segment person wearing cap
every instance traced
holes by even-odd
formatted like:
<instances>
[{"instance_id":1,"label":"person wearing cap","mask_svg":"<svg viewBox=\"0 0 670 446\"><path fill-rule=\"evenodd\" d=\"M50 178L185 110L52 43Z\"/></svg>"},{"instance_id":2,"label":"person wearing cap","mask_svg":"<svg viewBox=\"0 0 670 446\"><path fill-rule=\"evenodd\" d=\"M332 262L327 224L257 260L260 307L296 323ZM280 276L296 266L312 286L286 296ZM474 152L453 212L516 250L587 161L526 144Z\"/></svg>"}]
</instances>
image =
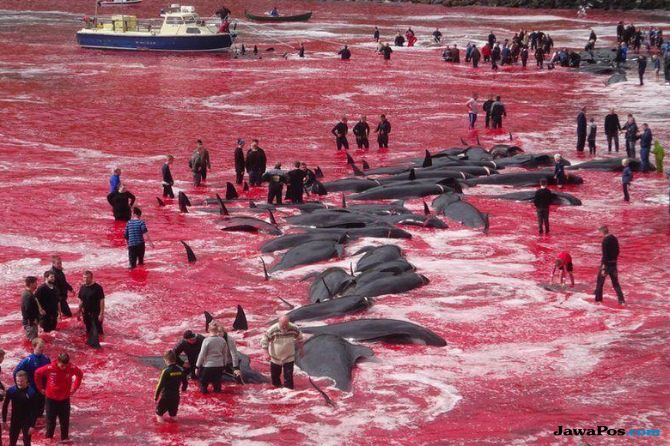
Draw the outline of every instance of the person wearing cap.
<instances>
[{"instance_id":1,"label":"person wearing cap","mask_svg":"<svg viewBox=\"0 0 670 446\"><path fill-rule=\"evenodd\" d=\"M554 174L554 178L559 188L562 188L566 181L566 175L564 169L564 165L563 160L560 154L555 154L554 157L555 165Z\"/></svg>"},{"instance_id":2,"label":"person wearing cap","mask_svg":"<svg viewBox=\"0 0 670 446\"><path fill-rule=\"evenodd\" d=\"M185 369L191 379L196 379L195 366L205 337L190 330L186 330L183 334L183 338L177 343L173 350L175 352L177 364ZM185 362L181 357L182 353L187 357Z\"/></svg>"},{"instance_id":3,"label":"person wearing cap","mask_svg":"<svg viewBox=\"0 0 670 446\"><path fill-rule=\"evenodd\" d=\"M234 153L234 157L236 177L236 184L242 184L244 176L245 170L245 160L244 147L245 141L239 137Z\"/></svg>"}]
</instances>

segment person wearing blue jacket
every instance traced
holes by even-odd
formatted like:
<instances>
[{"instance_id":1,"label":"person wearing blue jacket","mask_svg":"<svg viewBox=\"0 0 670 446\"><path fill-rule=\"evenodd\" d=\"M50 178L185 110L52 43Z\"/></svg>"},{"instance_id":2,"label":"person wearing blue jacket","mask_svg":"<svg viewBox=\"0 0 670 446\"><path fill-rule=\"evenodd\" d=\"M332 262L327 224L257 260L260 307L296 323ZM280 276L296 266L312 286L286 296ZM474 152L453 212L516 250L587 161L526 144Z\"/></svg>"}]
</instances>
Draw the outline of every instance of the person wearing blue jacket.
<instances>
[{"instance_id":1,"label":"person wearing blue jacket","mask_svg":"<svg viewBox=\"0 0 670 446\"><path fill-rule=\"evenodd\" d=\"M120 177L121 173L121 169L119 168L115 168L111 177L110 178L109 182L110 186L110 191L108 192L113 193L118 192L121 182Z\"/></svg>"},{"instance_id":2,"label":"person wearing blue jacket","mask_svg":"<svg viewBox=\"0 0 670 446\"><path fill-rule=\"evenodd\" d=\"M630 198L628 189L633 179L632 171L629 165L631 161L627 158L622 160L622 166L624 167L622 175L622 183L624 195L624 201L629 202Z\"/></svg>"},{"instance_id":3,"label":"person wearing blue jacket","mask_svg":"<svg viewBox=\"0 0 670 446\"><path fill-rule=\"evenodd\" d=\"M33 353L20 361L15 368L13 372L14 379L16 382L17 374L21 371L25 371L28 376L28 380L30 389L35 392L36 396L35 409L35 418L44 416L45 398L43 394L37 391L34 379L35 371L41 367L50 364L50 359L43 353L45 342L39 337L32 340Z\"/></svg>"},{"instance_id":4,"label":"person wearing blue jacket","mask_svg":"<svg viewBox=\"0 0 670 446\"><path fill-rule=\"evenodd\" d=\"M653 137L652 133L647 123L642 123L642 132L640 136L640 150L641 170L644 172L650 170L649 156L650 154Z\"/></svg>"}]
</instances>

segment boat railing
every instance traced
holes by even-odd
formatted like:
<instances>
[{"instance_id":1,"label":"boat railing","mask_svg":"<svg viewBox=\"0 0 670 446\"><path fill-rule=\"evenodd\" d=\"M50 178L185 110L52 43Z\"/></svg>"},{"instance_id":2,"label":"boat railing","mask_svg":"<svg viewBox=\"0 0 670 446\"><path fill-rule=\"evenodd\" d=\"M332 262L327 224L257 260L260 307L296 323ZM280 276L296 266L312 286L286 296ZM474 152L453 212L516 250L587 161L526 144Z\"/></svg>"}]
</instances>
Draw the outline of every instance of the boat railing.
<instances>
[{"instance_id":1,"label":"boat railing","mask_svg":"<svg viewBox=\"0 0 670 446\"><path fill-rule=\"evenodd\" d=\"M86 29L97 29L113 31L130 32L158 32L163 24L164 19L143 19L139 20L133 16L128 16L122 20L113 18L109 16L99 16L96 18L85 18L84 20ZM215 33L218 32L221 21L222 20L216 16L212 17L199 17L198 24L206 27ZM236 29L237 21L230 25L230 34L235 34L234 30Z\"/></svg>"}]
</instances>

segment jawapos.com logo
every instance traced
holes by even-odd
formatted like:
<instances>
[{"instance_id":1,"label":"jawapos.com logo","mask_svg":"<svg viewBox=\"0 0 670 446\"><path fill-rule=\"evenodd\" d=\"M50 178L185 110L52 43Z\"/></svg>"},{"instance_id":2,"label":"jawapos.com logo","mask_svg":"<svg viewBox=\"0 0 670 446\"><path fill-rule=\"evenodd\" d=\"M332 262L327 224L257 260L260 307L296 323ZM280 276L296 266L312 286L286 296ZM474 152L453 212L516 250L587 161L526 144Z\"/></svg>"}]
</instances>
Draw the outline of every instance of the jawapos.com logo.
<instances>
[{"instance_id":1,"label":"jawapos.com logo","mask_svg":"<svg viewBox=\"0 0 670 446\"><path fill-rule=\"evenodd\" d=\"M594 428L569 428L559 425L557 430L552 433L556 436L618 436L641 437L659 437L661 434L661 430L653 428L651 429L635 428L633 429L611 428L607 426L597 426Z\"/></svg>"}]
</instances>

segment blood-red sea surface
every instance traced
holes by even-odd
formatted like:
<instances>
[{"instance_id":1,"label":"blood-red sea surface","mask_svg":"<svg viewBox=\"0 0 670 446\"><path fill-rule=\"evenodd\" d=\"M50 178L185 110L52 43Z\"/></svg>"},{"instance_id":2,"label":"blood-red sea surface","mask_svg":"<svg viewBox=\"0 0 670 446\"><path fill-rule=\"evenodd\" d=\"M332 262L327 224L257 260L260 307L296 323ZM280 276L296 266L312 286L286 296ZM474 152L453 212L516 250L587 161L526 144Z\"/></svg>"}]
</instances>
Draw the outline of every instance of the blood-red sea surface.
<instances>
[{"instance_id":1,"label":"blood-red sea surface","mask_svg":"<svg viewBox=\"0 0 670 446\"><path fill-rule=\"evenodd\" d=\"M271 163L301 160L322 168L328 181L350 174L343 153L337 153L329 131L340 117L366 114L373 123L384 112L393 124L389 151L351 152L355 159L379 167L430 151L480 140L486 148L509 139L529 152L561 153L574 163L589 157L575 152L575 113L584 105L600 126L598 153L606 157L602 121L609 108L637 115L667 147L670 90L649 71L647 85L639 88L634 80L606 87L605 78L559 69L504 67L499 72L443 63L440 48L429 45L430 32L440 26L446 43L482 42L491 30L507 39L521 28L548 30L558 46L582 48L592 27L599 36L598 45L612 45L617 20L668 27L668 14L592 12L582 20L573 11L490 8L454 9L428 5L289 1L228 3L235 16L268 10L275 2L282 12L314 10L311 22L263 26L240 19L238 44L258 45L262 59L211 55L179 55L83 50L76 45L75 34L85 14L92 14L93 1L1 0L0 7L0 188L3 200L0 239L0 346L7 351L2 379L8 385L11 368L30 351L21 328L19 298L24 275L39 275L50 266L50 254L61 254L70 283L79 284L82 271L91 269L107 294L106 333L99 351L85 346L82 324L73 319L62 322L57 332L45 335L49 356L67 350L84 372L84 385L73 397L72 438L76 444L262 445L266 444L579 445L669 444L670 378L667 181L656 173L636 174L631 203L623 203L619 173L581 171L585 183L565 189L583 199L583 206L553 209L551 236L538 237L534 210L530 204L490 200L484 196L511 190L500 185L466 189L467 200L492 216L489 235L450 222L447 230L408 228L414 238L397 242L430 284L407 294L380 297L369 312L328 321L370 317L408 319L425 326L447 339L447 347L369 343L376 356L354 367L352 392L339 391L326 379L317 379L337 404L329 408L299 370L294 391L273 389L270 385L227 386L221 395L201 395L193 386L183 395L177 423L155 423L153 393L159 371L139 363L137 356L158 355L174 345L185 329L203 330L203 310L232 323L237 303L244 307L251 329L235 334L239 350L251 356L254 369L270 374L258 342L269 322L287 309L278 296L297 306L306 303L308 283L299 280L304 274L334 265L348 266L359 247L386 242L369 238L350 243L343 259L281 272L264 282L258 248L270 236L219 231L216 214L199 211L201 200L223 191L234 175L232 154L236 138L258 138ZM121 167L123 183L137 196L152 237L145 266L129 272L122 224L114 222L105 197L112 168ZM621 242L620 275L628 306L618 307L608 281L604 305L594 305L592 292L601 250L597 227L606 223ZM503 133L468 132L464 104L472 92L502 95L508 114ZM180 214L174 200L159 208L155 198L161 191L159 172L165 154L175 155L176 189L186 192L194 206L188 214ZM554 257L562 249L573 253L577 291L552 294L537 285L547 281ZM416 47L396 49L387 63L374 53L373 25L380 27L384 41L411 25L420 39ZM661 429L661 437L646 439L625 436L563 437L552 435L559 425L569 428ZM186 162L199 137L211 152L212 170L205 187L193 188ZM148 0L126 13L153 18L167 5ZM210 16L221 4L208 0L194 3L201 15ZM333 53L346 42L352 46L352 60L340 61ZM180 239L189 243L199 258L195 264L188 264ZM263 200L265 188L240 194L243 199ZM296 211L280 210L275 214L284 230L284 218ZM306 58L294 55L299 42L305 42ZM409 200L406 205L420 212L422 200ZM338 194L324 198L333 205L341 200ZM43 429L33 441L44 444Z\"/></svg>"}]
</instances>

